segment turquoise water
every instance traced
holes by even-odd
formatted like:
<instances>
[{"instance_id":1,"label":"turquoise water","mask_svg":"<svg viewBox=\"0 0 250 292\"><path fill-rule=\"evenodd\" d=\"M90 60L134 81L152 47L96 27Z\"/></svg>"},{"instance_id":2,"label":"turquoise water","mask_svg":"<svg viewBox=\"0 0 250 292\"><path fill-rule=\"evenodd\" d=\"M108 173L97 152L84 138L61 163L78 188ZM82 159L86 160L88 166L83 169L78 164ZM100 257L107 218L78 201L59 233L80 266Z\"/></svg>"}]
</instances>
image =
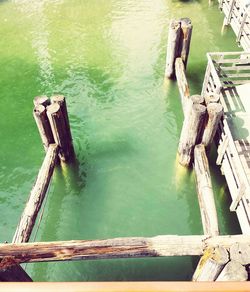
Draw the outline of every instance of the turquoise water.
<instances>
[{"instance_id":1,"label":"turquoise water","mask_svg":"<svg viewBox=\"0 0 250 292\"><path fill-rule=\"evenodd\" d=\"M0 2L0 105L1 109L0 124L0 212L1 216L0 241L11 241L12 237L44 156L44 152L32 114L32 101L35 95L61 93L67 97L68 108L77 159L76 163L56 169L46 202L41 222L36 226L31 241L46 241L109 238L127 236L152 236L162 234L202 234L202 229L193 173L179 166L175 159L183 118L177 85L175 81L164 81L164 72L168 26L170 18L191 17L194 27L188 70L188 76L192 94L200 93L206 65L206 52L237 50L234 34L230 30L223 36L219 35L223 18L216 6L208 7L207 1L123 0L14 0ZM24 267L35 281L168 280L190 280L198 259L189 257L151 259L132 259L31 264ZM214 164L213 153L211 153L211 168L221 233L226 234L239 232L237 220L228 210L229 202L225 181Z\"/></svg>"}]
</instances>

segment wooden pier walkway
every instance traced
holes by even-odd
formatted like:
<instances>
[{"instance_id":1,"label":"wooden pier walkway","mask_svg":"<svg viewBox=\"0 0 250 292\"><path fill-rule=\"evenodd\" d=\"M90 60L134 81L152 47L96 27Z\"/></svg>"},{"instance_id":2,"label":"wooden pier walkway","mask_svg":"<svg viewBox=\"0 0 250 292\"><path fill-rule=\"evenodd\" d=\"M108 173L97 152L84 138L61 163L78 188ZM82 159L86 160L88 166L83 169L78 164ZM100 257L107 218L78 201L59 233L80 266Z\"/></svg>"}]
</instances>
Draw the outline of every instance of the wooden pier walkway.
<instances>
[{"instance_id":1,"label":"wooden pier walkway","mask_svg":"<svg viewBox=\"0 0 250 292\"><path fill-rule=\"evenodd\" d=\"M217 135L218 155L217 164L221 166L221 171L225 176L232 199L232 203L230 207L230 211L236 211L239 221L241 229L243 234L250 234L250 99L250 54L245 52L232 52L228 53L208 53L208 63L202 91L202 95L218 94L220 98L220 102L223 106L224 110L224 118L220 123Z\"/></svg>"},{"instance_id":2,"label":"wooden pier walkway","mask_svg":"<svg viewBox=\"0 0 250 292\"><path fill-rule=\"evenodd\" d=\"M231 26L233 30L236 35L236 40L242 47L245 51L249 51L250 49L250 6L249 8L250 1L248 4L247 0L219 0L219 7L225 15L223 26L227 25L231 25Z\"/></svg>"}]
</instances>

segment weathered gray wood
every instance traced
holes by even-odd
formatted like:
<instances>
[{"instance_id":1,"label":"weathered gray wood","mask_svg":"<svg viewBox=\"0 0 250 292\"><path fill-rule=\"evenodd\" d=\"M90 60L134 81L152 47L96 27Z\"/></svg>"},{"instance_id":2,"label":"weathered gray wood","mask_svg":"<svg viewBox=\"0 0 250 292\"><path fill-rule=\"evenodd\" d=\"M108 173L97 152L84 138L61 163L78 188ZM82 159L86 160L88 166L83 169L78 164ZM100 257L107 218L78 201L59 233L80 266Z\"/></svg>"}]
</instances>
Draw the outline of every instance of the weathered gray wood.
<instances>
[{"instance_id":1,"label":"weathered gray wood","mask_svg":"<svg viewBox=\"0 0 250 292\"><path fill-rule=\"evenodd\" d=\"M55 143L52 132L51 127L46 113L46 109L43 105L39 104L41 105L36 105L33 111L33 115L37 125L39 132L45 151L47 151L50 144L51 144Z\"/></svg>"},{"instance_id":2,"label":"weathered gray wood","mask_svg":"<svg viewBox=\"0 0 250 292\"><path fill-rule=\"evenodd\" d=\"M211 179L208 162L204 145L200 144L195 146L194 153L194 168L196 177L198 197L199 201L201 215L204 234L207 235L215 236L219 234L219 229L216 209L213 192Z\"/></svg>"},{"instance_id":3,"label":"weathered gray wood","mask_svg":"<svg viewBox=\"0 0 250 292\"><path fill-rule=\"evenodd\" d=\"M248 278L248 274L244 266L243 266L238 262L234 261L230 261L224 268L216 280L217 281L246 281Z\"/></svg>"},{"instance_id":4,"label":"weathered gray wood","mask_svg":"<svg viewBox=\"0 0 250 292\"><path fill-rule=\"evenodd\" d=\"M248 243L237 243L233 244L230 248L230 256L231 260L237 261L238 262L243 265L247 265L250 264L250 242Z\"/></svg>"},{"instance_id":5,"label":"weathered gray wood","mask_svg":"<svg viewBox=\"0 0 250 292\"><path fill-rule=\"evenodd\" d=\"M207 248L220 246L228 248L236 242L249 242L250 235L240 235L222 236L210 237L197 235L189 236L164 235L148 238L141 237L119 238L104 240L78 240L72 241L50 242L11 244L0 244L0 259L12 259L12 263L37 262L61 261L74 260L91 259L147 257L175 256L192 255L202 255ZM5 268L6 264L0 261L0 268Z\"/></svg>"},{"instance_id":6,"label":"weathered gray wood","mask_svg":"<svg viewBox=\"0 0 250 292\"><path fill-rule=\"evenodd\" d=\"M6 266L4 269L0 269L0 282L32 282L32 280L30 276L25 272L23 268L19 265L14 264L15 265Z\"/></svg>"},{"instance_id":7,"label":"weathered gray wood","mask_svg":"<svg viewBox=\"0 0 250 292\"><path fill-rule=\"evenodd\" d=\"M219 94L211 93L209 93L205 95L205 104L208 105L210 103L218 103L220 99L220 98Z\"/></svg>"},{"instance_id":8,"label":"weathered gray wood","mask_svg":"<svg viewBox=\"0 0 250 292\"><path fill-rule=\"evenodd\" d=\"M49 98L47 96L43 95L44 96L38 96L34 98L33 102L35 107L39 105L43 105L45 107L49 105L51 104L49 103L51 103Z\"/></svg>"},{"instance_id":9,"label":"weathered gray wood","mask_svg":"<svg viewBox=\"0 0 250 292\"><path fill-rule=\"evenodd\" d=\"M59 104L60 107L63 114L64 121L65 127L66 140L68 145L69 158L73 158L74 157L74 153L73 142L71 132L70 125L67 108L66 100L65 96L61 95L53 95L55 96L51 96L51 102Z\"/></svg>"},{"instance_id":10,"label":"weathered gray wood","mask_svg":"<svg viewBox=\"0 0 250 292\"><path fill-rule=\"evenodd\" d=\"M206 106L199 104L190 104L191 109L187 108L187 113L185 116L183 125L180 138L178 149L179 157L179 163L184 166L189 166L193 159L193 151L196 144L200 142L201 138L201 134L203 130L206 112Z\"/></svg>"},{"instance_id":11,"label":"weathered gray wood","mask_svg":"<svg viewBox=\"0 0 250 292\"><path fill-rule=\"evenodd\" d=\"M34 226L36 218L41 206L47 191L53 172L57 155L58 146L55 144L51 144L49 147L42 165L40 169L35 183L31 191L30 196L27 202L14 236L12 243L18 243L27 242L31 236L32 230Z\"/></svg>"},{"instance_id":12,"label":"weathered gray wood","mask_svg":"<svg viewBox=\"0 0 250 292\"><path fill-rule=\"evenodd\" d=\"M181 98L182 104L183 112L185 115L185 111L186 105L190 97L190 91L186 76L184 64L182 58L177 58L175 62L175 72L178 86Z\"/></svg>"},{"instance_id":13,"label":"weathered gray wood","mask_svg":"<svg viewBox=\"0 0 250 292\"><path fill-rule=\"evenodd\" d=\"M175 76L175 62L176 58L180 56L179 51L180 40L181 30L181 25L179 20L172 20L169 27L168 42L167 49L166 64L165 73L165 77L170 78L174 78Z\"/></svg>"},{"instance_id":14,"label":"weathered gray wood","mask_svg":"<svg viewBox=\"0 0 250 292\"><path fill-rule=\"evenodd\" d=\"M213 141L213 139L217 130L219 122L221 121L223 114L223 108L221 104L219 103L210 103L207 105L207 109L208 117L207 122L203 133L202 142L205 146L210 146Z\"/></svg>"},{"instance_id":15,"label":"weathered gray wood","mask_svg":"<svg viewBox=\"0 0 250 292\"><path fill-rule=\"evenodd\" d=\"M196 282L205 281L215 281L218 276L226 264L229 260L229 256L227 250L223 247L218 247L214 248L209 248L205 251L198 264L192 280Z\"/></svg>"},{"instance_id":16,"label":"weathered gray wood","mask_svg":"<svg viewBox=\"0 0 250 292\"><path fill-rule=\"evenodd\" d=\"M227 135L226 134L223 138L223 139L217 150L218 154L218 156L216 162L217 165L221 165L223 157L225 154L227 148L229 144L229 140Z\"/></svg>"},{"instance_id":17,"label":"weathered gray wood","mask_svg":"<svg viewBox=\"0 0 250 292\"><path fill-rule=\"evenodd\" d=\"M181 27L181 35L180 40L181 38L180 49L180 57L182 58L184 65L185 69L187 67L187 63L189 54L191 40L192 32L193 27L190 19L188 18L182 18L180 19Z\"/></svg>"},{"instance_id":18,"label":"weathered gray wood","mask_svg":"<svg viewBox=\"0 0 250 292\"><path fill-rule=\"evenodd\" d=\"M244 183L241 183L239 186L238 193L236 197L232 202L230 206L230 211L232 212L236 211L237 207L239 203L246 191L246 187Z\"/></svg>"},{"instance_id":19,"label":"weathered gray wood","mask_svg":"<svg viewBox=\"0 0 250 292\"><path fill-rule=\"evenodd\" d=\"M47 115L49 119L53 134L55 142L59 145L59 156L61 160L65 162L69 161L72 156L72 142L69 137L68 129L66 126L64 114L61 105L58 103L53 103L47 107Z\"/></svg>"}]
</instances>

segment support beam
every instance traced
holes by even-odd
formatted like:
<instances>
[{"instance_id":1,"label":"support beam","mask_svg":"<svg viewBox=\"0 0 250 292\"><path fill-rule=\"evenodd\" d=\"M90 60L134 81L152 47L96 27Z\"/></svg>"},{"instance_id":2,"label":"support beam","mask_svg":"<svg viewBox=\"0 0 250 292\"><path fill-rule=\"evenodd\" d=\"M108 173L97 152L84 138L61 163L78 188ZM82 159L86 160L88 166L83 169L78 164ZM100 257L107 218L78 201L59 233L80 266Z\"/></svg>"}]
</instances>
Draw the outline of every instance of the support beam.
<instances>
[{"instance_id":1,"label":"support beam","mask_svg":"<svg viewBox=\"0 0 250 292\"><path fill-rule=\"evenodd\" d=\"M208 248L205 252L203 256L201 258L196 269L195 273L194 273L192 281L198 282L203 281L215 281L222 270L226 264L229 260L229 256L227 251L225 248L221 247L217 247L215 248Z\"/></svg>"},{"instance_id":2,"label":"support beam","mask_svg":"<svg viewBox=\"0 0 250 292\"><path fill-rule=\"evenodd\" d=\"M208 162L204 145L200 143L200 145L195 146L194 153L194 168L196 176L197 188L199 202L201 215L204 234L207 235L215 236L219 234L219 229L216 209L213 192L211 179Z\"/></svg>"},{"instance_id":3,"label":"support beam","mask_svg":"<svg viewBox=\"0 0 250 292\"><path fill-rule=\"evenodd\" d=\"M207 106L207 111L208 115L207 122L205 126L204 133L203 132L202 142L206 147L212 144L214 136L215 136L220 120L221 121L223 114L223 108L221 104L217 103L209 103Z\"/></svg>"},{"instance_id":4,"label":"support beam","mask_svg":"<svg viewBox=\"0 0 250 292\"><path fill-rule=\"evenodd\" d=\"M191 109L187 108L182 129L178 148L179 158L179 163L184 166L189 166L193 159L193 154L194 146L198 143L200 143L201 138L201 134L203 130L205 120L206 112L206 106L199 104L190 104Z\"/></svg>"},{"instance_id":5,"label":"support beam","mask_svg":"<svg viewBox=\"0 0 250 292\"><path fill-rule=\"evenodd\" d=\"M12 242L17 243L27 242L31 236L32 230L34 226L36 218L41 206L46 194L53 172L57 156L58 146L52 143L49 147L42 165L40 169L35 183L31 191L29 199L26 205L17 228Z\"/></svg>"},{"instance_id":6,"label":"support beam","mask_svg":"<svg viewBox=\"0 0 250 292\"><path fill-rule=\"evenodd\" d=\"M83 240L51 242L30 243L10 244L0 244L0 268L4 268L8 263L9 259L13 263L38 262L63 261L74 260L89 260L100 259L123 258L150 257L197 255L202 255L206 248L220 246L228 248L233 244L237 242L249 242L250 235L239 235L211 237L196 235L190 236L163 235L149 238L140 237L118 238L103 240Z\"/></svg>"},{"instance_id":7,"label":"support beam","mask_svg":"<svg viewBox=\"0 0 250 292\"><path fill-rule=\"evenodd\" d=\"M185 116L185 111L186 105L190 97L190 91L186 76L184 64L182 58L177 58L175 62L175 72L178 86L181 98L183 111L183 112Z\"/></svg>"},{"instance_id":8,"label":"support beam","mask_svg":"<svg viewBox=\"0 0 250 292\"><path fill-rule=\"evenodd\" d=\"M37 104L39 105L36 105L33 111L33 115L37 125L39 132L45 151L47 152L49 145L55 143L54 140L51 128L48 117L47 118L46 110L45 106L41 104ZM38 100L35 101L38 102Z\"/></svg>"},{"instance_id":9,"label":"support beam","mask_svg":"<svg viewBox=\"0 0 250 292\"><path fill-rule=\"evenodd\" d=\"M224 268L218 277L216 281L247 281L248 277L248 274L245 267L243 266L238 262L234 261L230 261Z\"/></svg>"}]
</instances>

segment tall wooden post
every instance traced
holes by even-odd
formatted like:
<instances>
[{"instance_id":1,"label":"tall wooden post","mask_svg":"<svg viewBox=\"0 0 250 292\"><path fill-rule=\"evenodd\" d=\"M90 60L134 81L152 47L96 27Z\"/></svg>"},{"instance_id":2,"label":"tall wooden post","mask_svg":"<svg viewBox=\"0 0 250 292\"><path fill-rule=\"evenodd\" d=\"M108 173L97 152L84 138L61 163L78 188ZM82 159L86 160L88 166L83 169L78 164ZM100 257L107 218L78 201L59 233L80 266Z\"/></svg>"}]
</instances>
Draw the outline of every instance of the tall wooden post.
<instances>
[{"instance_id":1,"label":"tall wooden post","mask_svg":"<svg viewBox=\"0 0 250 292\"><path fill-rule=\"evenodd\" d=\"M175 61L178 56L179 58L179 50L181 30L181 26L180 21L174 20L172 20L169 27L168 42L167 49L166 64L165 73L165 77L170 78L174 78L175 74Z\"/></svg>"},{"instance_id":2,"label":"tall wooden post","mask_svg":"<svg viewBox=\"0 0 250 292\"><path fill-rule=\"evenodd\" d=\"M37 104L34 109L33 111L33 115L37 125L40 135L45 151L47 152L49 145L54 143L55 142L54 139L49 121L48 116L47 118L46 110L45 106L41 104Z\"/></svg>"},{"instance_id":3,"label":"tall wooden post","mask_svg":"<svg viewBox=\"0 0 250 292\"><path fill-rule=\"evenodd\" d=\"M204 233L206 235L215 236L219 235L219 229L216 209L213 192L211 179L208 162L204 145L200 144L195 146L194 153L194 168L196 177L198 197Z\"/></svg>"},{"instance_id":4,"label":"tall wooden post","mask_svg":"<svg viewBox=\"0 0 250 292\"><path fill-rule=\"evenodd\" d=\"M217 130L219 123L220 122L223 115L223 107L221 104L217 103L209 103L207 106L207 110L208 116L207 123L206 123L202 139L202 143L206 146L210 145L212 142Z\"/></svg>"},{"instance_id":5,"label":"tall wooden post","mask_svg":"<svg viewBox=\"0 0 250 292\"><path fill-rule=\"evenodd\" d=\"M53 134L55 142L59 145L59 156L61 160L62 161L66 162L70 160L73 156L74 154L72 144L72 140L69 139L70 135L67 130L69 126L66 126L66 122L65 117L63 113L62 106L58 103L53 103L47 107L47 114L49 119Z\"/></svg>"},{"instance_id":6,"label":"tall wooden post","mask_svg":"<svg viewBox=\"0 0 250 292\"><path fill-rule=\"evenodd\" d=\"M198 143L200 143L201 137L201 132L202 134L205 118L206 112L206 108L204 105L198 104L190 104L191 110L188 109L184 119L184 121L182 129L178 148L179 158L179 163L183 165L184 166L189 166L191 162L193 159L193 154L194 146Z\"/></svg>"},{"instance_id":7,"label":"tall wooden post","mask_svg":"<svg viewBox=\"0 0 250 292\"><path fill-rule=\"evenodd\" d=\"M226 264L229 260L229 256L227 251L225 248L221 247L217 247L215 248L210 248L206 249L203 256L201 257L196 269L195 273L194 273L192 281L198 282L201 281L215 281L222 270Z\"/></svg>"},{"instance_id":8,"label":"tall wooden post","mask_svg":"<svg viewBox=\"0 0 250 292\"><path fill-rule=\"evenodd\" d=\"M193 27L190 19L188 18L182 18L180 19L181 27L181 35L180 40L181 38L180 51L180 57L182 58L185 68L187 67L187 63L189 54L191 40L192 32Z\"/></svg>"}]
</instances>

